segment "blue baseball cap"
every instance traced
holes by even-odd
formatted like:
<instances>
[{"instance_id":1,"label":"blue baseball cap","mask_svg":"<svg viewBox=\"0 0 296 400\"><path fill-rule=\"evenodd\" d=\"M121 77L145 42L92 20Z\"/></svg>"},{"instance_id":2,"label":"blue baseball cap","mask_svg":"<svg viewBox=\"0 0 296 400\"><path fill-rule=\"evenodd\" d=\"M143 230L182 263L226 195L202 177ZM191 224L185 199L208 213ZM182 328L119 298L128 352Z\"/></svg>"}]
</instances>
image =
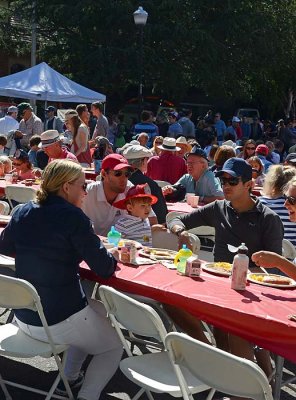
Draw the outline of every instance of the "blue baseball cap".
<instances>
[{"instance_id":1,"label":"blue baseball cap","mask_svg":"<svg viewBox=\"0 0 296 400\"><path fill-rule=\"evenodd\" d=\"M234 177L241 177L243 180L248 181L252 179L252 169L251 165L247 163L244 159L240 158L236 158L234 157L229 159L228 159L224 164L221 170L216 173L217 178L218 177L224 174L225 172Z\"/></svg>"},{"instance_id":2,"label":"blue baseball cap","mask_svg":"<svg viewBox=\"0 0 296 400\"><path fill-rule=\"evenodd\" d=\"M186 154L186 158L191 155L193 155L201 157L208 161L209 161L207 157L207 155L205 151L201 148L196 145L194 145L189 153Z\"/></svg>"}]
</instances>

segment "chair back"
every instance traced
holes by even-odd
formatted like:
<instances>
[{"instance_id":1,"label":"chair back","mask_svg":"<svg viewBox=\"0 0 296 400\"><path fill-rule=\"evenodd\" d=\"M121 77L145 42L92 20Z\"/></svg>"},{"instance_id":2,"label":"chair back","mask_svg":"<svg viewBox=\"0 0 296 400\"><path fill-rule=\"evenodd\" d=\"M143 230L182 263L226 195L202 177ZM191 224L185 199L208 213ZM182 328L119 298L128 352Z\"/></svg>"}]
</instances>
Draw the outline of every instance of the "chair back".
<instances>
[{"instance_id":1,"label":"chair back","mask_svg":"<svg viewBox=\"0 0 296 400\"><path fill-rule=\"evenodd\" d=\"M179 249L179 241L178 236L168 231L155 231L153 232L152 233L152 243L153 247L160 248L168 249L178 251ZM198 237L190 233L189 234L189 239L192 246L192 250L194 254L198 254L198 253L200 249L200 241Z\"/></svg>"},{"instance_id":2,"label":"chair back","mask_svg":"<svg viewBox=\"0 0 296 400\"><path fill-rule=\"evenodd\" d=\"M160 180L155 180L155 181L161 189L162 187L167 186L169 185L170 187L171 185L169 182Z\"/></svg>"},{"instance_id":3,"label":"chair back","mask_svg":"<svg viewBox=\"0 0 296 400\"><path fill-rule=\"evenodd\" d=\"M0 201L0 214L5 215L9 215L10 211L10 207L8 203L4 201Z\"/></svg>"},{"instance_id":4,"label":"chair back","mask_svg":"<svg viewBox=\"0 0 296 400\"><path fill-rule=\"evenodd\" d=\"M5 189L5 194L10 205L12 209L13 207L12 200L13 200L19 203L26 203L36 198L36 190L30 187L23 186L17 185L7 185Z\"/></svg>"},{"instance_id":5,"label":"chair back","mask_svg":"<svg viewBox=\"0 0 296 400\"><path fill-rule=\"evenodd\" d=\"M285 239L283 239L282 244L282 252L284 257L291 260L294 260L296 256L296 250L294 246L289 240Z\"/></svg>"},{"instance_id":6,"label":"chair back","mask_svg":"<svg viewBox=\"0 0 296 400\"><path fill-rule=\"evenodd\" d=\"M215 389L228 394L235 396L251 398L258 400L273 400L272 393L267 378L262 370L253 362L236 356L212 346L194 339L182 333L170 333L166 336L165 345L171 358L177 369L184 367L188 369L192 374L206 384ZM180 383L183 387L182 394L186 387Z\"/></svg>"},{"instance_id":7,"label":"chair back","mask_svg":"<svg viewBox=\"0 0 296 400\"><path fill-rule=\"evenodd\" d=\"M140 302L108 286L103 285L99 287L99 295L114 326L126 350L126 341L123 336L121 331L122 327L139 336L152 337L163 342L167 333L167 332L160 317L154 309L148 305ZM128 350L129 355L130 351Z\"/></svg>"}]
</instances>

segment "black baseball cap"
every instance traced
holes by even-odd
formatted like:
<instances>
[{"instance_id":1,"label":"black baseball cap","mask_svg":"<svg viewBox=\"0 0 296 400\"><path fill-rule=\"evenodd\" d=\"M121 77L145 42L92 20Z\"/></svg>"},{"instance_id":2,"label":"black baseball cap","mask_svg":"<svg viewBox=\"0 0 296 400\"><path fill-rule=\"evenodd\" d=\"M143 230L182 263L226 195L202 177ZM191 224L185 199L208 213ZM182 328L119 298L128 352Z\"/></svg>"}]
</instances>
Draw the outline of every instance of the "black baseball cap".
<instances>
[{"instance_id":1,"label":"black baseball cap","mask_svg":"<svg viewBox=\"0 0 296 400\"><path fill-rule=\"evenodd\" d=\"M240 158L233 157L233 158L228 159L224 164L221 170L216 173L217 178L218 177L224 174L225 172L234 177L241 177L243 180L248 181L252 179L252 169L251 165L247 163L244 159Z\"/></svg>"},{"instance_id":2,"label":"black baseball cap","mask_svg":"<svg viewBox=\"0 0 296 400\"><path fill-rule=\"evenodd\" d=\"M57 109L53 106L49 106L44 110L47 112L55 112L56 110Z\"/></svg>"},{"instance_id":3,"label":"black baseball cap","mask_svg":"<svg viewBox=\"0 0 296 400\"><path fill-rule=\"evenodd\" d=\"M188 158L188 156L193 155L201 157L208 161L209 161L207 157L207 155L205 151L201 148L195 145L195 147L194 145L189 153L187 153L186 158Z\"/></svg>"}]
</instances>

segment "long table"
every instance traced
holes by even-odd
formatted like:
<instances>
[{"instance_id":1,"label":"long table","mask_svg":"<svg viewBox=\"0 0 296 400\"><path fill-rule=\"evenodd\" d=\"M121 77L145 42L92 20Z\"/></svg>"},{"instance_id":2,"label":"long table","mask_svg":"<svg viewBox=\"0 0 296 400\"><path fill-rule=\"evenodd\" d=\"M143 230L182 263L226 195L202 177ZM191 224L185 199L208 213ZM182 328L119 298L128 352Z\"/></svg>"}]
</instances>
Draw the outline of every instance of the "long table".
<instances>
[{"instance_id":1,"label":"long table","mask_svg":"<svg viewBox=\"0 0 296 400\"><path fill-rule=\"evenodd\" d=\"M110 279L103 279L90 270L83 261L80 266L80 277L112 286L120 290L150 297L161 302L177 306L187 311L193 315L217 327L238 335L296 363L296 322L290 321L287 317L296 311L296 289L278 289L250 283L244 292L233 291L230 287L230 281L228 277L216 276L202 270L201 278L191 278L179 275L175 270L169 270L160 264L141 266L135 268L119 263L115 273Z\"/></svg>"},{"instance_id":2,"label":"long table","mask_svg":"<svg viewBox=\"0 0 296 400\"><path fill-rule=\"evenodd\" d=\"M11 185L11 183L7 183L4 179L0 179L0 196L4 196L5 194L5 190L6 186ZM39 185L33 185L31 186L27 186L30 187L37 191L39 189ZM16 184L20 186L21 187L26 187L24 182L22 181L21 181Z\"/></svg>"}]
</instances>

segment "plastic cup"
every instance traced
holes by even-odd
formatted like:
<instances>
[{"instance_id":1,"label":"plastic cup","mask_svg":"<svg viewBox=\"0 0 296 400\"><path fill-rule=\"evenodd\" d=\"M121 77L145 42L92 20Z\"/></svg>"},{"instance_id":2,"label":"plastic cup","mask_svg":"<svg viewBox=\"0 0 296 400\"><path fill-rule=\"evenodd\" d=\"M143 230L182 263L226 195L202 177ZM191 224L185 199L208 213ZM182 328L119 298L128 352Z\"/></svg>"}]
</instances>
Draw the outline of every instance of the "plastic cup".
<instances>
[{"instance_id":1,"label":"plastic cup","mask_svg":"<svg viewBox=\"0 0 296 400\"><path fill-rule=\"evenodd\" d=\"M191 201L192 197L196 196L195 195L195 193L187 193L186 196L186 201L188 205L191 205Z\"/></svg>"},{"instance_id":2,"label":"plastic cup","mask_svg":"<svg viewBox=\"0 0 296 400\"><path fill-rule=\"evenodd\" d=\"M199 200L199 196L195 196L197 195L193 196L191 198L190 197L191 205L193 208L197 208L198 206Z\"/></svg>"},{"instance_id":3,"label":"plastic cup","mask_svg":"<svg viewBox=\"0 0 296 400\"><path fill-rule=\"evenodd\" d=\"M4 178L5 178L6 183L12 183L13 177L13 175L11 174L5 174Z\"/></svg>"}]
</instances>

